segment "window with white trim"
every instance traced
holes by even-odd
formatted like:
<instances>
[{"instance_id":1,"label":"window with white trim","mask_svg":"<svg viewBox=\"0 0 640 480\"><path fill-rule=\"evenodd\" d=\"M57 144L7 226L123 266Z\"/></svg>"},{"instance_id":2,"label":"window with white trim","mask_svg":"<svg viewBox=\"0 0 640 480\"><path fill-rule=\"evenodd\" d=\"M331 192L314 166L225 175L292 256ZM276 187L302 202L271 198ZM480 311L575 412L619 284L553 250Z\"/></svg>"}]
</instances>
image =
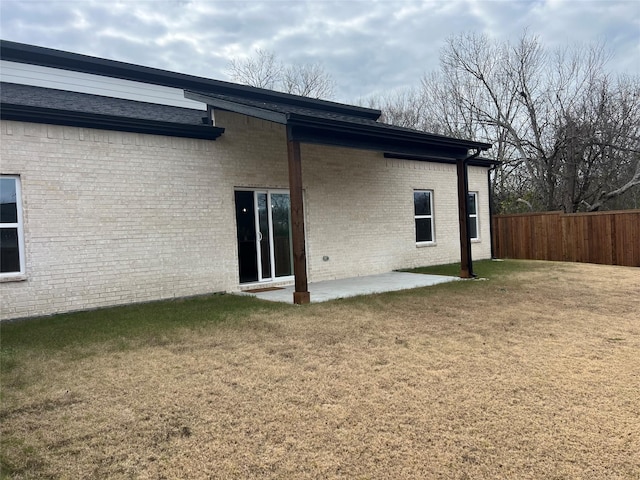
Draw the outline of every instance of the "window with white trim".
<instances>
[{"instance_id":1,"label":"window with white trim","mask_svg":"<svg viewBox=\"0 0 640 480\"><path fill-rule=\"evenodd\" d=\"M471 240L479 240L478 210L478 206L477 202L478 198L478 192L468 192L468 202L467 211L469 219L468 225L469 231L468 233Z\"/></svg>"},{"instance_id":2,"label":"window with white trim","mask_svg":"<svg viewBox=\"0 0 640 480\"><path fill-rule=\"evenodd\" d=\"M414 190L414 214L416 238L416 243L419 244L433 243L435 239L434 232L433 203L433 192L430 190Z\"/></svg>"},{"instance_id":3,"label":"window with white trim","mask_svg":"<svg viewBox=\"0 0 640 480\"><path fill-rule=\"evenodd\" d=\"M0 175L0 278L22 275L25 273L24 242L23 235L22 206L21 198L20 177L12 175Z\"/></svg>"}]
</instances>

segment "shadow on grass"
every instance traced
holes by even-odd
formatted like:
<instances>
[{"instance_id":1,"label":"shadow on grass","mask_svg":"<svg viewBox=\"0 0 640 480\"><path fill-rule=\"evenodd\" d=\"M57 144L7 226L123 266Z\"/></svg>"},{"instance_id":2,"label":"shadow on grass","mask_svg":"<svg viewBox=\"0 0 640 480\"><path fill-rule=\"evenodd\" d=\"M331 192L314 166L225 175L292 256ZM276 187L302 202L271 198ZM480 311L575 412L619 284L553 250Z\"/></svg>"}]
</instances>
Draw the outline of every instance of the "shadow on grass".
<instances>
[{"instance_id":1,"label":"shadow on grass","mask_svg":"<svg viewBox=\"0 0 640 480\"><path fill-rule=\"evenodd\" d=\"M160 345L170 343L181 330L205 328L217 324L241 324L244 319L254 313L279 311L296 308L283 303L262 301L252 297L220 294L205 296L137 304L35 318L18 321L0 323L0 365L4 374L19 366L21 354L62 351L73 357L91 355L92 347L99 344L109 350L125 350L140 345ZM536 268L534 262L518 261L500 261L482 260L474 263L474 270L479 277L495 279L514 273ZM374 295L369 295L340 300L338 302L364 307L374 305L378 302L404 298L415 294L412 290ZM457 276L459 272L459 263L404 270L408 272ZM468 282L452 282L427 288L434 293L444 290L457 291L468 288Z\"/></svg>"},{"instance_id":2,"label":"shadow on grass","mask_svg":"<svg viewBox=\"0 0 640 480\"><path fill-rule=\"evenodd\" d=\"M248 296L218 294L193 298L144 303L71 313L0 323L0 330L3 352L26 348L42 350L57 350L109 341L120 341L125 348L128 341L137 338L145 338L152 342L183 328L199 328L223 322L239 322L247 315L261 310L268 311L283 310L293 307L282 303L262 301ZM474 270L478 277L494 279L513 273L535 269L535 262L509 260L505 261L482 260L474 263ZM418 273L457 276L460 268L458 263L444 265L423 267L403 271ZM454 289L466 288L465 282L451 282L437 288ZM3 357L2 368L11 367L11 359ZM361 296L358 301L366 300L367 296Z\"/></svg>"},{"instance_id":3,"label":"shadow on grass","mask_svg":"<svg viewBox=\"0 0 640 480\"><path fill-rule=\"evenodd\" d=\"M244 296L216 294L208 296L137 304L13 321L0 323L0 371L4 388L0 392L0 400L4 402L6 395L23 389L36 382L46 373L48 361L56 356L64 362L89 357L99 353L124 351L143 346L153 346L170 344L179 339L181 332L204 329L217 325L240 325L244 319L260 312L267 312L292 308L288 305L263 301Z\"/></svg>"},{"instance_id":4,"label":"shadow on grass","mask_svg":"<svg viewBox=\"0 0 640 480\"><path fill-rule=\"evenodd\" d=\"M509 274L522 272L536 268L536 263L530 261L508 260L481 260L473 262L473 270L477 278L482 278L495 279ZM459 276L460 272L460 263L455 263L401 270L405 272L438 275Z\"/></svg>"},{"instance_id":5,"label":"shadow on grass","mask_svg":"<svg viewBox=\"0 0 640 480\"><path fill-rule=\"evenodd\" d=\"M395 301L409 301L417 295L421 297L451 293L452 294L469 291L470 288L482 288L495 289L498 284L503 285L505 279L512 285L513 281L509 278L510 274L525 272L547 267L549 263L524 260L481 260L474 263L474 270L477 280L493 280L489 282L479 282L474 280L454 281L423 287L378 293L358 295L350 297L340 298L319 304L311 304L307 309L324 305L348 305L360 309L374 309ZM438 265L401 270L399 271L419 274L440 275L458 277L460 273L460 263Z\"/></svg>"},{"instance_id":6,"label":"shadow on grass","mask_svg":"<svg viewBox=\"0 0 640 480\"><path fill-rule=\"evenodd\" d=\"M163 337L170 336L182 328L194 329L224 322L237 321L250 313L262 310L269 311L287 307L279 304L263 302L251 297L217 294L202 297L145 303L64 314L0 323L0 331L2 342L2 370L12 365L11 353L17 350L28 349L44 351L77 348L94 344L112 341L121 349L125 349L132 340L146 339L147 343L160 342Z\"/></svg>"}]
</instances>

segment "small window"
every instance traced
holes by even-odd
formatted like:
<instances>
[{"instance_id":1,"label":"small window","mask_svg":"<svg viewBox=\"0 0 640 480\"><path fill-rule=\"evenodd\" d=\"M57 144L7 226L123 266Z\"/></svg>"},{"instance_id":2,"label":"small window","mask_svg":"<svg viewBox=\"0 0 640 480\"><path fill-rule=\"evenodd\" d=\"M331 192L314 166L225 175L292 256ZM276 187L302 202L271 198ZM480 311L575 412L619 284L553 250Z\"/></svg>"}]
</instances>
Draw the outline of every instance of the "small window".
<instances>
[{"instance_id":1,"label":"small window","mask_svg":"<svg viewBox=\"0 0 640 480\"><path fill-rule=\"evenodd\" d=\"M434 242L433 204L433 192L428 190L416 190L414 193L414 213L416 237L416 243L421 243Z\"/></svg>"},{"instance_id":2,"label":"small window","mask_svg":"<svg viewBox=\"0 0 640 480\"><path fill-rule=\"evenodd\" d=\"M478 196L477 192L469 192L468 197L468 206L467 206L469 221L468 223L469 227L469 238L472 240L478 240L479 238L478 218L477 201Z\"/></svg>"},{"instance_id":3,"label":"small window","mask_svg":"<svg viewBox=\"0 0 640 480\"><path fill-rule=\"evenodd\" d=\"M24 274L25 268L22 215L20 180L18 176L1 175L0 178L0 277L8 277L16 275Z\"/></svg>"}]
</instances>

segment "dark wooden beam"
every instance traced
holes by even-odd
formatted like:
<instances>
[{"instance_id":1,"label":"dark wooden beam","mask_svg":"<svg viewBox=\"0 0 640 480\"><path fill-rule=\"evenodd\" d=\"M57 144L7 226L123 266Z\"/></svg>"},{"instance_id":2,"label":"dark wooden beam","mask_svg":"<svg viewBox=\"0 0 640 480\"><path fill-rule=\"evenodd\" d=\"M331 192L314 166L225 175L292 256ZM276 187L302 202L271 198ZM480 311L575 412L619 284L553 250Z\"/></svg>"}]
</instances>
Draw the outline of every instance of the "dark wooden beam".
<instances>
[{"instance_id":1,"label":"dark wooden beam","mask_svg":"<svg viewBox=\"0 0 640 480\"><path fill-rule=\"evenodd\" d=\"M289 183L291 206L291 218L293 255L295 282L295 289L293 295L293 302L296 304L305 304L310 302L310 294L308 290L308 285L306 267L306 258L305 237L301 159L300 143L292 139L290 127L287 127L287 139Z\"/></svg>"},{"instance_id":2,"label":"dark wooden beam","mask_svg":"<svg viewBox=\"0 0 640 480\"><path fill-rule=\"evenodd\" d=\"M474 277L472 265L471 242L469 237L468 218L468 185L467 162L471 157L457 160L457 176L459 223L460 241L461 263L460 278L470 278Z\"/></svg>"}]
</instances>

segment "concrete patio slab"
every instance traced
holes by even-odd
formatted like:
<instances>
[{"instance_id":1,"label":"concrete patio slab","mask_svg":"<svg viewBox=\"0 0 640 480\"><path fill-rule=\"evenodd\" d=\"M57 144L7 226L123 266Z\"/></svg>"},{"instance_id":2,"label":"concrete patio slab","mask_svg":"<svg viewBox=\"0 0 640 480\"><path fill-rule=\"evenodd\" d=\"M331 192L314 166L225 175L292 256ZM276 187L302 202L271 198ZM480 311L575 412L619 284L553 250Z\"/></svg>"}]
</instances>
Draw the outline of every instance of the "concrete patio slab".
<instances>
[{"instance_id":1,"label":"concrete patio slab","mask_svg":"<svg viewBox=\"0 0 640 480\"><path fill-rule=\"evenodd\" d=\"M309 289L312 303L369 294L388 292L422 287L460 280L460 277L418 274L403 272L389 272L381 274L309 283ZM294 286L288 286L281 289L258 292L239 292L239 294L253 296L264 300L288 303L293 303Z\"/></svg>"}]
</instances>

